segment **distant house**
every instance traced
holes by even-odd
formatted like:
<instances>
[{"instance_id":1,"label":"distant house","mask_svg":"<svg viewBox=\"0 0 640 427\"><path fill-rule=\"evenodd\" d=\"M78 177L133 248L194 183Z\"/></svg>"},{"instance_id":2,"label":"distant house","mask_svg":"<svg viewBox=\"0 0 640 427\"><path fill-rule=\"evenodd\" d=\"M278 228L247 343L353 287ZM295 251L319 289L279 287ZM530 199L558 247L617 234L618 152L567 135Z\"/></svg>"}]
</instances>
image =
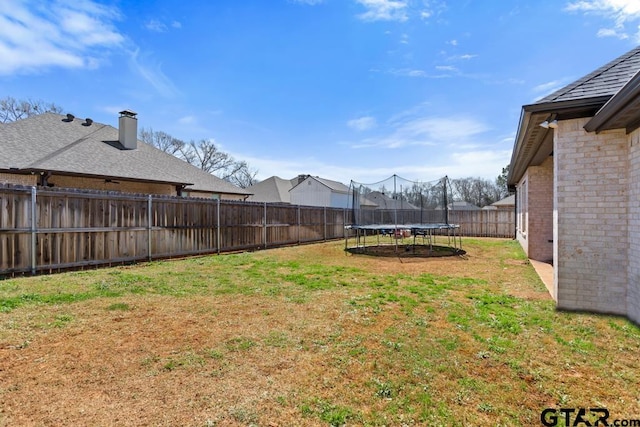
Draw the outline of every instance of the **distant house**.
<instances>
[{"instance_id":1,"label":"distant house","mask_svg":"<svg viewBox=\"0 0 640 427\"><path fill-rule=\"evenodd\" d=\"M511 195L482 208L484 210L504 210L513 211L515 208L515 195Z\"/></svg>"},{"instance_id":2,"label":"distant house","mask_svg":"<svg viewBox=\"0 0 640 427\"><path fill-rule=\"evenodd\" d=\"M51 113L45 113L14 122L0 124L0 184L10 184L114 191L136 193L244 200L251 193L227 182L137 139L137 122L136 113L124 110L120 116L118 129L108 125L94 122L90 119L78 119L70 114L65 116Z\"/></svg>"},{"instance_id":3,"label":"distant house","mask_svg":"<svg viewBox=\"0 0 640 427\"><path fill-rule=\"evenodd\" d=\"M331 207L346 208L349 200L349 188L345 185L339 182L309 175L301 174L295 178L288 180L273 176L247 188L253 194L248 199L248 201L274 203L286 203L298 205Z\"/></svg>"},{"instance_id":4,"label":"distant house","mask_svg":"<svg viewBox=\"0 0 640 427\"><path fill-rule=\"evenodd\" d=\"M477 206L473 204L466 201L454 201L450 203L449 204L449 210L458 211L472 211L479 210L481 209Z\"/></svg>"},{"instance_id":5,"label":"distant house","mask_svg":"<svg viewBox=\"0 0 640 427\"><path fill-rule=\"evenodd\" d=\"M375 191L368 193L363 197L367 200L375 205L375 209L388 210L420 210L420 208L416 206L401 198L397 199L391 197L379 191ZM361 203L362 207L366 207L365 203Z\"/></svg>"},{"instance_id":6,"label":"distant house","mask_svg":"<svg viewBox=\"0 0 640 427\"><path fill-rule=\"evenodd\" d=\"M531 259L552 262L554 273L553 297L559 308L620 314L640 323L640 182L640 46L578 80L532 104L523 106L509 169L508 185L517 191L517 238Z\"/></svg>"},{"instance_id":7,"label":"distant house","mask_svg":"<svg viewBox=\"0 0 640 427\"><path fill-rule=\"evenodd\" d=\"M248 201L274 203L291 203L290 191L298 182L298 178L290 179L283 179L277 176L273 176L247 188L247 191L253 193L248 199Z\"/></svg>"},{"instance_id":8,"label":"distant house","mask_svg":"<svg viewBox=\"0 0 640 427\"><path fill-rule=\"evenodd\" d=\"M290 191L290 203L299 205L333 207L336 208L347 208L349 205L349 187L339 182L317 177L307 175L298 177L298 182Z\"/></svg>"}]
</instances>

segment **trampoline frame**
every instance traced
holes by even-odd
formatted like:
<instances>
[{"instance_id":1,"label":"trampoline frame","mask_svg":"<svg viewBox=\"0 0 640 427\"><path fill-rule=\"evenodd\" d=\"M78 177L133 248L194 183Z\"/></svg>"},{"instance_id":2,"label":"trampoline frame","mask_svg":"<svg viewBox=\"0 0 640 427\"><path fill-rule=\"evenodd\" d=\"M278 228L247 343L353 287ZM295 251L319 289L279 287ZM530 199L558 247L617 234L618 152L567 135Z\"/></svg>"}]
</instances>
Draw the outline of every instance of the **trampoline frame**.
<instances>
[{"instance_id":1,"label":"trampoline frame","mask_svg":"<svg viewBox=\"0 0 640 427\"><path fill-rule=\"evenodd\" d=\"M416 238L422 235L423 241L427 238L428 242L429 250L433 252L433 246L437 235L443 236L442 231L446 230L447 245L457 250L462 250L462 236L458 231L461 227L457 224L435 223L429 224L388 224L350 225L345 226L345 250L352 248L364 248L374 246L366 244L367 231L374 231L377 236L377 246L382 246L380 243L380 234L386 235L388 233L395 237L395 249L398 250L398 240L404 237L403 231L409 230L413 239L413 246L415 249L416 243ZM348 243L350 238L348 230L355 230L356 245L349 247ZM435 233L436 230L441 233ZM453 240L453 247L451 244Z\"/></svg>"}]
</instances>

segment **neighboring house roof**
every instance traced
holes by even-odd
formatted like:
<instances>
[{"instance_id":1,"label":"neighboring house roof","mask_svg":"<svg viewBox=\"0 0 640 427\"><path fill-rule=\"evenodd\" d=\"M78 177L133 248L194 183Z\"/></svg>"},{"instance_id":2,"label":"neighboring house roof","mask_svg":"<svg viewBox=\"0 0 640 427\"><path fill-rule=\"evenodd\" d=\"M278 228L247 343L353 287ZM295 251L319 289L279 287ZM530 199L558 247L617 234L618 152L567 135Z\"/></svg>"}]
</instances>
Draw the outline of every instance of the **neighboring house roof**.
<instances>
[{"instance_id":1,"label":"neighboring house roof","mask_svg":"<svg viewBox=\"0 0 640 427\"><path fill-rule=\"evenodd\" d=\"M482 208L482 209L486 210L499 209L504 209L513 208L515 205L515 195L511 195L502 199Z\"/></svg>"},{"instance_id":2,"label":"neighboring house roof","mask_svg":"<svg viewBox=\"0 0 640 427\"><path fill-rule=\"evenodd\" d=\"M640 78L637 74L640 70L640 47L637 47L576 81L532 104L523 106L511 160L510 170L507 180L510 186L517 184L529 166L541 164L553 151L553 129L545 129L539 125L547 119L564 120L587 117L594 117L584 128L588 131L596 131L626 127L628 131L637 128L640 124L638 113L640 109Z\"/></svg>"},{"instance_id":3,"label":"neighboring house roof","mask_svg":"<svg viewBox=\"0 0 640 427\"><path fill-rule=\"evenodd\" d=\"M51 113L45 113L25 119L0 125L0 170L15 172L52 172L61 174L147 182L168 183L178 185L187 185L184 189L215 193L247 195L251 193L185 162L148 144L138 141L136 149L127 150L118 142L119 134L118 129L108 125L77 119L70 121L64 116Z\"/></svg>"},{"instance_id":4,"label":"neighboring house roof","mask_svg":"<svg viewBox=\"0 0 640 427\"><path fill-rule=\"evenodd\" d=\"M297 182L292 189L303 183L307 179L313 179L327 187L333 192L348 194L349 192L349 187L344 184L337 181L333 181L315 176L308 175L305 180L297 180L295 179L291 181Z\"/></svg>"},{"instance_id":5,"label":"neighboring house roof","mask_svg":"<svg viewBox=\"0 0 640 427\"><path fill-rule=\"evenodd\" d=\"M465 201L454 201L449 204L449 209L452 210L478 210L481 209L477 206Z\"/></svg>"},{"instance_id":6,"label":"neighboring house roof","mask_svg":"<svg viewBox=\"0 0 640 427\"><path fill-rule=\"evenodd\" d=\"M289 192L297 182L297 178L289 180L283 179L275 175L247 188L247 190L253 193L253 195L249 197L248 201L276 203L290 203L290 194Z\"/></svg>"},{"instance_id":7,"label":"neighboring house roof","mask_svg":"<svg viewBox=\"0 0 640 427\"><path fill-rule=\"evenodd\" d=\"M421 209L413 205L405 200L397 200L390 197L378 191L374 191L365 195L365 198L376 204L378 207L378 209L404 209L419 210Z\"/></svg>"},{"instance_id":8,"label":"neighboring house roof","mask_svg":"<svg viewBox=\"0 0 640 427\"><path fill-rule=\"evenodd\" d=\"M320 183L328 188L333 192L348 194L350 189L345 185L339 182L330 180L323 178L306 175L298 175L297 177L288 180L273 176L262 181L247 188L253 195L249 197L248 201L275 203L291 203L291 198L290 191L308 179L312 179ZM306 187L299 187L304 189Z\"/></svg>"}]
</instances>

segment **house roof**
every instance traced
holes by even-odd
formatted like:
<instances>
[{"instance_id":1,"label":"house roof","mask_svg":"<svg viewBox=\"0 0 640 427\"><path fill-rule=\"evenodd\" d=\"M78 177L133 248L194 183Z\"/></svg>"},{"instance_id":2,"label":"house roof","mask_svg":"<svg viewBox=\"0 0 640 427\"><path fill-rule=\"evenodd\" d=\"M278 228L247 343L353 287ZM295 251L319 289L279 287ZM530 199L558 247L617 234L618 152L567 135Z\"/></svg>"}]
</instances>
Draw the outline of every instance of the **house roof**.
<instances>
[{"instance_id":1,"label":"house roof","mask_svg":"<svg viewBox=\"0 0 640 427\"><path fill-rule=\"evenodd\" d=\"M297 182L297 178L289 180L280 178L281 177L273 176L247 188L247 190L254 194L247 200L258 202L283 203L290 203L290 195L289 191Z\"/></svg>"},{"instance_id":2,"label":"house roof","mask_svg":"<svg viewBox=\"0 0 640 427\"><path fill-rule=\"evenodd\" d=\"M478 210L481 209L477 206L466 201L454 201L449 204L449 209L452 210Z\"/></svg>"},{"instance_id":3,"label":"house roof","mask_svg":"<svg viewBox=\"0 0 640 427\"><path fill-rule=\"evenodd\" d=\"M598 132L606 130L617 129L625 129L628 134L640 127L640 72L638 72L611 98L607 102L585 126L585 130Z\"/></svg>"},{"instance_id":4,"label":"house roof","mask_svg":"<svg viewBox=\"0 0 640 427\"><path fill-rule=\"evenodd\" d=\"M511 195L506 197L491 204L491 206L502 207L510 206L514 206L515 204L515 195Z\"/></svg>"},{"instance_id":5,"label":"house roof","mask_svg":"<svg viewBox=\"0 0 640 427\"><path fill-rule=\"evenodd\" d=\"M405 200L400 200L394 199L378 191L374 191L365 195L365 198L376 204L378 207L378 209L406 209L419 210L421 209L413 205Z\"/></svg>"},{"instance_id":6,"label":"house roof","mask_svg":"<svg viewBox=\"0 0 640 427\"><path fill-rule=\"evenodd\" d=\"M499 209L513 208L515 205L516 200L515 199L515 194L506 197L491 204L492 205L485 206L481 209L487 210L496 209L501 208Z\"/></svg>"},{"instance_id":7,"label":"house roof","mask_svg":"<svg viewBox=\"0 0 640 427\"><path fill-rule=\"evenodd\" d=\"M273 176L262 181L247 188L253 195L249 197L248 201L262 202L291 203L290 191L308 179L313 179L325 186L334 192L348 194L349 188L345 185L339 182L309 175L300 175L292 179L287 180L276 176Z\"/></svg>"},{"instance_id":8,"label":"house roof","mask_svg":"<svg viewBox=\"0 0 640 427\"><path fill-rule=\"evenodd\" d=\"M563 120L585 117L595 117L607 102L617 99L607 111L599 116L599 120L585 127L586 131L605 130L603 123L609 126L617 125L621 124L611 121L612 114L619 116L621 111L632 117L634 112L640 111L640 105L629 105L629 93L637 100L639 78L637 74L640 70L640 46L639 46L585 76L539 100L535 103L523 106L511 160L510 171L507 180L509 186L515 185L522 178L528 166L541 164L553 151L553 130L539 126L543 121L552 118ZM617 94L627 94L619 98Z\"/></svg>"},{"instance_id":9,"label":"house roof","mask_svg":"<svg viewBox=\"0 0 640 427\"><path fill-rule=\"evenodd\" d=\"M119 134L118 129L108 125L76 119L70 121L64 116L52 113L45 113L25 119L0 125L0 169L15 172L35 172L48 171L61 174L182 185L188 190L217 193L247 195L251 193L212 175L148 144L138 141L137 149L127 150L118 142Z\"/></svg>"},{"instance_id":10,"label":"house roof","mask_svg":"<svg viewBox=\"0 0 640 427\"><path fill-rule=\"evenodd\" d=\"M292 187L294 188L301 184L305 181L309 179L313 179L327 187L332 191L335 192L347 194L349 193L349 187L344 184L337 181L330 180L316 176L308 175L305 180L295 180L297 179L291 180L297 183Z\"/></svg>"}]
</instances>

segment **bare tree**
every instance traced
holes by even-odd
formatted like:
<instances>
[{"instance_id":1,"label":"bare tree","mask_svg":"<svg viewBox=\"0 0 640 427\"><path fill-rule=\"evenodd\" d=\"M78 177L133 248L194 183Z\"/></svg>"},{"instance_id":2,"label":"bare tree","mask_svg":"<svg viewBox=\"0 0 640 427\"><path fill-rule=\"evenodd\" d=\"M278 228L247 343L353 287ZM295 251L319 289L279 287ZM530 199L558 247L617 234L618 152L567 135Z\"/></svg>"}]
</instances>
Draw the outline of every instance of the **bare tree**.
<instances>
[{"instance_id":1,"label":"bare tree","mask_svg":"<svg viewBox=\"0 0 640 427\"><path fill-rule=\"evenodd\" d=\"M203 139L197 142L192 140L188 143L173 137L165 132L142 129L139 136L143 142L150 144L161 150L180 158L190 164L242 188L245 188L256 183L257 170L251 169L245 161L237 161L229 154L220 150L213 140Z\"/></svg>"},{"instance_id":2,"label":"bare tree","mask_svg":"<svg viewBox=\"0 0 640 427\"><path fill-rule=\"evenodd\" d=\"M42 101L26 100L17 100L12 97L7 97L0 100L0 123L7 123L30 117L34 115L50 112L61 114L63 110L61 107L51 103L46 103Z\"/></svg>"},{"instance_id":3,"label":"bare tree","mask_svg":"<svg viewBox=\"0 0 640 427\"><path fill-rule=\"evenodd\" d=\"M142 141L155 147L167 153L180 157L179 155L186 145L185 142L173 137L170 135L162 131L154 132L152 128L147 129L142 127L139 134L139 137Z\"/></svg>"},{"instance_id":4,"label":"bare tree","mask_svg":"<svg viewBox=\"0 0 640 427\"><path fill-rule=\"evenodd\" d=\"M466 177L468 178L456 179L452 180L452 185L454 192L454 198L458 200L462 200L480 207L489 205L503 198L505 194L505 190L499 185L499 181L493 182L489 180L480 178Z\"/></svg>"},{"instance_id":5,"label":"bare tree","mask_svg":"<svg viewBox=\"0 0 640 427\"><path fill-rule=\"evenodd\" d=\"M246 162L242 161L242 166L235 175L229 177L228 181L236 185L241 188L246 188L257 183L258 181L256 178L258 171L257 169L253 169L248 166Z\"/></svg>"}]
</instances>

